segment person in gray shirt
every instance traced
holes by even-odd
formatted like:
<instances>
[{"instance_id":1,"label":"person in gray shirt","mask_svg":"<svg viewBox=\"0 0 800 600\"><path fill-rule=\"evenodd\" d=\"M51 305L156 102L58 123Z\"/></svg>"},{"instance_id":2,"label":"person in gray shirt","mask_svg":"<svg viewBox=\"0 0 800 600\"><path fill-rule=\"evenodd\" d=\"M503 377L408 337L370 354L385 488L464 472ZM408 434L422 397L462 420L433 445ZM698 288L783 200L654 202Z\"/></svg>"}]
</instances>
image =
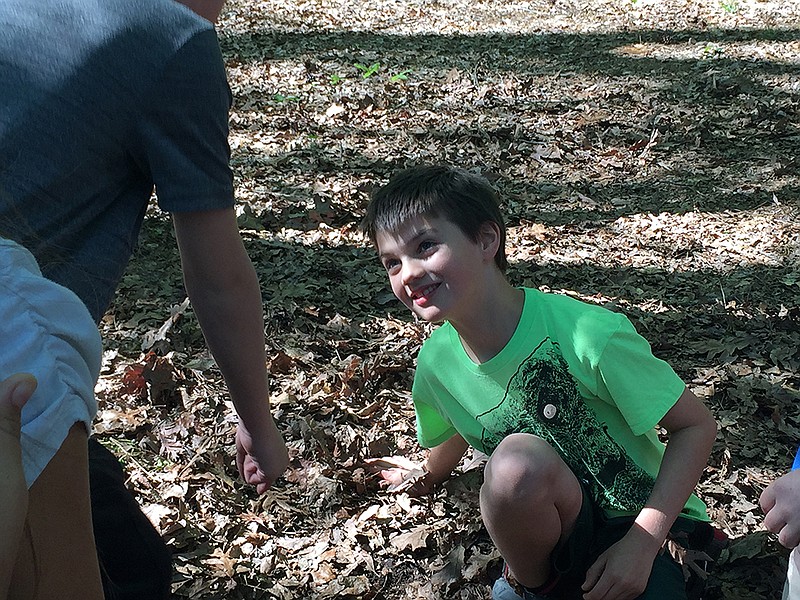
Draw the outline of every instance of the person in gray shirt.
<instances>
[{"instance_id":1,"label":"person in gray shirt","mask_svg":"<svg viewBox=\"0 0 800 600\"><path fill-rule=\"evenodd\" d=\"M172 214L187 292L210 348L218 364L240 419L236 434L237 465L244 479L263 494L288 465L288 453L270 412L263 332L263 309L258 278L240 238L235 217L227 119L231 96L214 25L225 0L102 0L3 0L0 4L0 184L0 231L32 252L45 276L73 291L82 299L97 322L106 310L133 251L154 188L160 208ZM104 447L90 439L89 460L94 528L106 593L117 598L160 598L169 594L170 553L125 488L120 465Z\"/></svg>"}]
</instances>

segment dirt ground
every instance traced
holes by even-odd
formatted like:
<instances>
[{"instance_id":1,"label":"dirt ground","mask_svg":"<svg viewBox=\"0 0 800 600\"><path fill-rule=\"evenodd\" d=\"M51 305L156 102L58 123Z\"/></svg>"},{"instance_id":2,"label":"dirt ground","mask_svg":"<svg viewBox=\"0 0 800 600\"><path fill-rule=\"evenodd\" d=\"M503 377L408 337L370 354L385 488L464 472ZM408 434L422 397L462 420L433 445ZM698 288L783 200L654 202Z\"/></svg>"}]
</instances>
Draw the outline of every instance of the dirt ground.
<instances>
[{"instance_id":1,"label":"dirt ground","mask_svg":"<svg viewBox=\"0 0 800 600\"><path fill-rule=\"evenodd\" d=\"M500 560L480 522L476 498L481 479L480 463L466 461L455 478L430 497L418 500L384 491L364 466L364 458L397 455L420 461L409 391L416 352L431 327L414 321L392 297L384 272L356 228L372 188L406 165L446 161L484 174L499 190L508 222L512 282L566 294L622 311L713 411L720 429L699 493L733 542L707 581L707 600L778 599L787 553L761 527L759 492L788 466L800 438L800 249L798 153L800 142L800 4L789 0L634 0L433 1L230 0L218 28L234 99L230 135L240 226L263 284L274 413L291 451L292 464L284 479L262 498L236 478L231 437L236 418L185 296L169 220L155 208L149 214L138 250L102 327L106 346L96 433L125 462L130 486L175 552L175 598L486 599Z\"/></svg>"}]
</instances>

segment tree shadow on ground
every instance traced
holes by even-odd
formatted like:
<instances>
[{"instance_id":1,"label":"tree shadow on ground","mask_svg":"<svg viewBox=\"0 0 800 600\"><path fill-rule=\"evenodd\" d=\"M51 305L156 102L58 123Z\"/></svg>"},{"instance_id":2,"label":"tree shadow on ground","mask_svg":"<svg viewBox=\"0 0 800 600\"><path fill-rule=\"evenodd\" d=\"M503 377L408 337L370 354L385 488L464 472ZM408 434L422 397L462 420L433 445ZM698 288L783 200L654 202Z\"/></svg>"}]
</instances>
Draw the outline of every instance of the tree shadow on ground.
<instances>
[{"instance_id":1,"label":"tree shadow on ground","mask_svg":"<svg viewBox=\"0 0 800 600\"><path fill-rule=\"evenodd\" d=\"M709 42L766 42L788 43L800 40L800 29L735 29L631 30L623 32L601 33L484 34L470 35L411 35L348 31L319 31L302 33L263 29L241 34L221 32L220 41L224 53L237 64L269 59L315 58L324 59L329 52L332 57L360 60L361 56L356 52L403 57L411 61L410 67L421 66L420 57L429 60L453 60L471 62L474 54L509 58L491 65L498 72L514 71L517 64L513 59L524 60L520 65L542 65L545 73L558 73L564 70L599 70L608 75L635 73L682 74L686 64L678 60L652 60L635 53L625 61L615 51L634 45L655 44L662 46L696 45L702 49ZM773 60L758 61L769 72L783 73L797 71L797 67ZM741 66L740 61L723 57L714 64ZM607 62L597 62L600 56L607 56Z\"/></svg>"},{"instance_id":2,"label":"tree shadow on ground","mask_svg":"<svg viewBox=\"0 0 800 600\"><path fill-rule=\"evenodd\" d=\"M633 212L747 210L774 201L797 203L799 187L795 154L799 95L791 84L800 74L798 64L776 60L729 57L722 51L704 55L703 45L715 41L736 45L757 42L791 43L800 39L799 30L637 31L608 34L482 35L475 36L393 35L351 32L288 33L272 31L223 37L223 46L232 64L295 62L297 103L275 103L263 81L236 89L244 107L237 112L242 127L284 132L293 140L291 150L238 147L233 163L269 196L283 196L312 202L311 180L337 180L346 184L342 197L329 199L332 214L355 214L353 202L364 205L354 188L365 188L411 162L450 162L480 169L497 184L509 204L510 221L527 218L556 223L574 219L606 219ZM413 83L398 84L376 76L341 89L330 85L326 78L373 59L413 71ZM624 50L650 44L659 49L656 58ZM366 140L380 140L381 149L370 156L358 145ZM324 116L331 103L341 105L342 116L326 120ZM397 113L395 120L379 116Z\"/></svg>"},{"instance_id":3,"label":"tree shadow on ground","mask_svg":"<svg viewBox=\"0 0 800 600\"><path fill-rule=\"evenodd\" d=\"M705 99L710 106L733 101L740 93L769 99L777 90L763 82L769 76L799 75L800 69L787 48L785 61L762 58L751 60L725 56L724 51L706 51L709 42L734 43L761 42L788 43L800 40L800 29L753 29L719 30L640 30L621 33L585 34L546 33L534 35L390 35L367 32L324 32L302 33L271 31L223 35L220 43L228 60L235 65L280 60L315 61L314 71L339 72L325 69L321 65L349 67L364 60L365 55L378 57L384 62L416 71L456 67L463 68L477 80L511 74L521 77L530 76L532 85L538 75L567 79L580 72L606 78L635 77L641 86L674 99ZM537 97L536 89L529 89L532 106L551 111L576 107L567 94L556 97ZM663 57L653 58L644 55L642 48L649 44L661 48ZM609 100L626 100L625 92ZM669 58L669 54L681 54L682 58ZM637 52L625 51L632 46L639 48Z\"/></svg>"},{"instance_id":4,"label":"tree shadow on ground","mask_svg":"<svg viewBox=\"0 0 800 600\"><path fill-rule=\"evenodd\" d=\"M713 175L693 174L690 181L676 174L668 176L658 173L649 180L601 182L582 181L566 184L553 180L512 179L496 171L490 163L476 167L499 189L504 209L508 209L508 225L513 226L525 221L554 225L608 224L623 216L645 213L655 214L668 213L747 211L779 202L784 205L800 207L800 185L783 182L759 189L745 183L740 189L722 188L719 179ZM333 178L348 176L361 182L358 189L350 189L343 195L314 189L313 180L304 185L277 182L272 169L281 170L273 164L277 157L256 156L251 152L248 157L255 161L268 160L271 164L269 169L255 169L251 176L252 181L263 184L261 195L254 211L256 222L269 229L278 230L284 227L307 230L316 229L320 223L334 227L357 223L366 207L371 189L382 184L395 172L420 162L413 158L389 163L351 154L345 157L321 157L317 152L297 150L285 158L293 162L293 169L311 178L326 174ZM258 209L260 202L270 202L272 209ZM296 161L302 157L305 163L301 167ZM756 154L760 148L754 146L751 151Z\"/></svg>"}]
</instances>

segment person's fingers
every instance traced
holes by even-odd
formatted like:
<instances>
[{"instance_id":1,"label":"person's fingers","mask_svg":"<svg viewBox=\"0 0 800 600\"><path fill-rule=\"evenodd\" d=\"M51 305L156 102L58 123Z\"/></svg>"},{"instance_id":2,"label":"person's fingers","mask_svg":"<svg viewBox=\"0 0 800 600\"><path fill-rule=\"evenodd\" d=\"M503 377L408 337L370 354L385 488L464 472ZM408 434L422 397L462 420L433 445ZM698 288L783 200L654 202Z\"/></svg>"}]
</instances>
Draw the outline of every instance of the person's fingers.
<instances>
[{"instance_id":1,"label":"person's fingers","mask_svg":"<svg viewBox=\"0 0 800 600\"><path fill-rule=\"evenodd\" d=\"M17 373L0 382L0 405L11 405L20 410L28 400L34 393L37 386L37 380L33 375L26 373Z\"/></svg>"},{"instance_id":2,"label":"person's fingers","mask_svg":"<svg viewBox=\"0 0 800 600\"><path fill-rule=\"evenodd\" d=\"M0 433L12 444L18 444L20 437L20 425L21 409L36 390L37 381L31 374L15 374L0 382Z\"/></svg>"},{"instance_id":3,"label":"person's fingers","mask_svg":"<svg viewBox=\"0 0 800 600\"><path fill-rule=\"evenodd\" d=\"M774 486L770 485L762 492L759 499L759 503L761 508L764 513L768 513L774 506L776 502L776 497L775 490Z\"/></svg>"},{"instance_id":4,"label":"person's fingers","mask_svg":"<svg viewBox=\"0 0 800 600\"><path fill-rule=\"evenodd\" d=\"M597 584L601 577L605 566L605 558L602 554L591 566L587 571L585 581L581 588L585 592L584 597L589 599L602 597L596 589Z\"/></svg>"},{"instance_id":5,"label":"person's fingers","mask_svg":"<svg viewBox=\"0 0 800 600\"><path fill-rule=\"evenodd\" d=\"M783 546L789 549L793 549L800 544L800 529L796 523L786 523L780 530L778 534L778 540Z\"/></svg>"},{"instance_id":6,"label":"person's fingers","mask_svg":"<svg viewBox=\"0 0 800 600\"><path fill-rule=\"evenodd\" d=\"M766 515L763 522L766 529L773 533L779 534L787 523L786 515L780 510L774 507Z\"/></svg>"},{"instance_id":7,"label":"person's fingers","mask_svg":"<svg viewBox=\"0 0 800 600\"><path fill-rule=\"evenodd\" d=\"M256 485L256 489L258 494L263 494L267 492L271 488L274 483L274 481L265 481Z\"/></svg>"},{"instance_id":8,"label":"person's fingers","mask_svg":"<svg viewBox=\"0 0 800 600\"><path fill-rule=\"evenodd\" d=\"M396 469L386 469L379 472L380 477L387 482L392 483L398 483L402 482L403 478L403 474Z\"/></svg>"}]
</instances>

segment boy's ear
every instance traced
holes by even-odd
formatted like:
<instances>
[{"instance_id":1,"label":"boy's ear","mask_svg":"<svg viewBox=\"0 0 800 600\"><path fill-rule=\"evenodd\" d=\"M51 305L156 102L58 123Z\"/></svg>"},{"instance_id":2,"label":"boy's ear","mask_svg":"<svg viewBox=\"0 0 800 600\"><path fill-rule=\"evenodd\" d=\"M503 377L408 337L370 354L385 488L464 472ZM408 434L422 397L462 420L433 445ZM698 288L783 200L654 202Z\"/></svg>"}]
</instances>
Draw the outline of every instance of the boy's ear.
<instances>
[{"instance_id":1,"label":"boy's ear","mask_svg":"<svg viewBox=\"0 0 800 600\"><path fill-rule=\"evenodd\" d=\"M485 221L480 227L478 234L478 242L481 246L485 257L490 261L494 261L495 256L499 250L501 235L499 226L494 221Z\"/></svg>"}]
</instances>

